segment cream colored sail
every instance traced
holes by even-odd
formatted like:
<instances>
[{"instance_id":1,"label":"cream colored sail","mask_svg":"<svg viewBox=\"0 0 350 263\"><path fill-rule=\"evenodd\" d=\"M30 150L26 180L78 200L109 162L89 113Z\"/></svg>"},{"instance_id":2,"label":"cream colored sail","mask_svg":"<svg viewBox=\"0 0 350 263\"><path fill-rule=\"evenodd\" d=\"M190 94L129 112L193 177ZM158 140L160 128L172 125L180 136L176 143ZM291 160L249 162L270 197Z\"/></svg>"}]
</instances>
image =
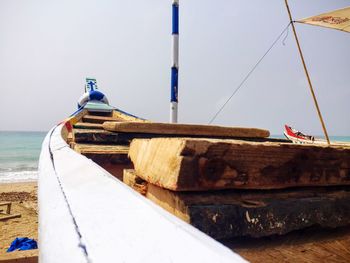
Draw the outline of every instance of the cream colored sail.
<instances>
[{"instance_id":1,"label":"cream colored sail","mask_svg":"<svg viewBox=\"0 0 350 263\"><path fill-rule=\"evenodd\" d=\"M347 32L350 32L350 7L346 7L346 8L341 9L322 14L299 20L297 22L303 23L330 28L339 30Z\"/></svg>"}]
</instances>

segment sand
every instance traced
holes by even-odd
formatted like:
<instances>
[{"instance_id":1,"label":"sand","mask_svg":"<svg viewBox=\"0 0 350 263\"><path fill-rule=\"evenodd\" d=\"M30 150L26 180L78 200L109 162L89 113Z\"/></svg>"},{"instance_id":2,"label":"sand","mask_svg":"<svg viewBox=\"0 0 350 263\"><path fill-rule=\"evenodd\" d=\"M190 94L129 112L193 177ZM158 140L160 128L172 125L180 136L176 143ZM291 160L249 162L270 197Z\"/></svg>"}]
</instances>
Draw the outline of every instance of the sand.
<instances>
[{"instance_id":1,"label":"sand","mask_svg":"<svg viewBox=\"0 0 350 263\"><path fill-rule=\"evenodd\" d=\"M12 183L0 184L0 203L7 202L12 202L11 214L21 214L22 217L4 220L1 220L2 214L0 217L0 262L35 262L37 261L38 249L26 251L17 251L9 253L5 252L12 242L16 237L27 237L33 239L38 240L38 217L37 194L37 182L27 182L23 183ZM1 210L7 207L0 207ZM17 258L17 261L12 261L12 260Z\"/></svg>"}]
</instances>

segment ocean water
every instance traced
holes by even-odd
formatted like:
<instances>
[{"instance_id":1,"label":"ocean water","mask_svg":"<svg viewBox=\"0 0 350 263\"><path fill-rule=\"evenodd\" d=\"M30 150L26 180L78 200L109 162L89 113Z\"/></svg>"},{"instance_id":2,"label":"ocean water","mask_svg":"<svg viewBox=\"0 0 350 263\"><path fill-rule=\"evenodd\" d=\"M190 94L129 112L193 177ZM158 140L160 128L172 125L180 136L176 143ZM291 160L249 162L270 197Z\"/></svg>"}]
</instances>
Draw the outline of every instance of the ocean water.
<instances>
[{"instance_id":1,"label":"ocean water","mask_svg":"<svg viewBox=\"0 0 350 263\"><path fill-rule=\"evenodd\" d=\"M38 172L38 162L42 143L47 132L16 132L0 131L0 183L9 182L15 182L32 181L37 180Z\"/></svg>"},{"instance_id":2,"label":"ocean water","mask_svg":"<svg viewBox=\"0 0 350 263\"><path fill-rule=\"evenodd\" d=\"M334 141L345 142L350 142L350 136L330 136L330 141Z\"/></svg>"}]
</instances>

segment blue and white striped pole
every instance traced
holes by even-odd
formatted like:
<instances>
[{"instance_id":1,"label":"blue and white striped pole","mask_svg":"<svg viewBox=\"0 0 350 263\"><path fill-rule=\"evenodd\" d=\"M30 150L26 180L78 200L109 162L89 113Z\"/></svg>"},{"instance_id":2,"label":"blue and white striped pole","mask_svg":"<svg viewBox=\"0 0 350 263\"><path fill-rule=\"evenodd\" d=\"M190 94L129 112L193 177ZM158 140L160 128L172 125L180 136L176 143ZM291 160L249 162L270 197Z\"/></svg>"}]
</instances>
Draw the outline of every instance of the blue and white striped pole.
<instances>
[{"instance_id":1,"label":"blue and white striped pole","mask_svg":"<svg viewBox=\"0 0 350 263\"><path fill-rule=\"evenodd\" d=\"M170 123L177 123L178 115L178 79L179 57L179 0L173 0L172 7L172 52L173 52L172 56L171 79L171 93L170 116Z\"/></svg>"}]
</instances>

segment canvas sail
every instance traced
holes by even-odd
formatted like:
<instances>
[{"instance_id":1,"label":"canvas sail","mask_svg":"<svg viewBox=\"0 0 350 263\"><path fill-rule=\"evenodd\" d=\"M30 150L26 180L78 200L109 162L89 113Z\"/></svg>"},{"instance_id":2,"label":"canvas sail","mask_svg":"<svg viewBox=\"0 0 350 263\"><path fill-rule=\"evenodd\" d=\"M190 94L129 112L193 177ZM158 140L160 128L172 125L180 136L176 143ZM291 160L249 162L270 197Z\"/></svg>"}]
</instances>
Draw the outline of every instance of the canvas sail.
<instances>
[{"instance_id":1,"label":"canvas sail","mask_svg":"<svg viewBox=\"0 0 350 263\"><path fill-rule=\"evenodd\" d=\"M329 12L303 19L296 21L302 23L303 23L330 28L339 30L347 32L350 32L350 7L345 8Z\"/></svg>"}]
</instances>

